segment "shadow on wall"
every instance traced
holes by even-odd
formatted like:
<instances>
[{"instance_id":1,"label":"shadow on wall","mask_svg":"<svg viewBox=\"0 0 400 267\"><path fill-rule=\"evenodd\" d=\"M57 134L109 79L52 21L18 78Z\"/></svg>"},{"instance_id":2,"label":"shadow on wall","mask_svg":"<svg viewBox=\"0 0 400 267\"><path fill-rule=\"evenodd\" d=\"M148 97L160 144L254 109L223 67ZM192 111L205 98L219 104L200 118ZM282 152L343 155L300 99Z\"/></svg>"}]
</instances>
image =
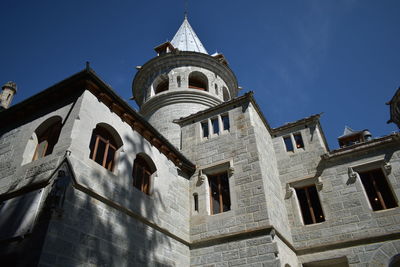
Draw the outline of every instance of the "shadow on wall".
<instances>
[{"instance_id":1,"label":"shadow on wall","mask_svg":"<svg viewBox=\"0 0 400 267\"><path fill-rule=\"evenodd\" d=\"M140 211L151 220L157 217L157 213L152 203L156 197L162 203L160 193L154 190L154 195L150 197L132 187L132 177L130 173L120 173L118 181L111 181L101 184L105 197L112 200L119 199L121 203L115 204L92 193L69 187L66 194L63 216L50 221L49 235L46 241L43 255L52 255L52 257L45 257L43 263L61 266L74 266L82 264L92 264L98 266L152 266L157 265L170 266L174 265L172 259L163 258L159 255L168 255L168 251L157 251L161 245L166 250L172 251L171 244L168 238L154 229L146 225L142 217L137 215ZM132 162L126 154L122 153L119 160L119 164L124 164L123 169L130 170ZM142 151L146 145L142 143L129 144L138 151ZM94 178L103 175L97 169L93 169L89 176ZM130 143L132 139L126 138ZM130 201L135 201L134 205ZM132 207L133 211L128 208Z\"/></svg>"}]
</instances>

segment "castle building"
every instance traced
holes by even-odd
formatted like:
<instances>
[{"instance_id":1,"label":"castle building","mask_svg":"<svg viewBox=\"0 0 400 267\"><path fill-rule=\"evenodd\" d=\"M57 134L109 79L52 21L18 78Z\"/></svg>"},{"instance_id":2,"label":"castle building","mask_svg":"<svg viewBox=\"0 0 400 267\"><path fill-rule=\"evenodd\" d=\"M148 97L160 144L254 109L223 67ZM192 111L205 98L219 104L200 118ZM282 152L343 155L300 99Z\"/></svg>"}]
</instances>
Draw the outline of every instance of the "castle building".
<instances>
[{"instance_id":1,"label":"castle building","mask_svg":"<svg viewBox=\"0 0 400 267\"><path fill-rule=\"evenodd\" d=\"M302 266L400 266L400 135L396 133L373 139L368 131L354 131L347 127L343 136L339 137L340 149L329 149L317 114L272 129L258 106L252 92L239 95L240 87L223 54L209 55L186 18L173 39L156 47L157 56L139 67L132 84L132 94L141 110L135 111L87 65L85 69L17 104L9 105L17 85L7 82L0 97L3 108L0 113L0 255L3 266Z\"/></svg>"}]
</instances>

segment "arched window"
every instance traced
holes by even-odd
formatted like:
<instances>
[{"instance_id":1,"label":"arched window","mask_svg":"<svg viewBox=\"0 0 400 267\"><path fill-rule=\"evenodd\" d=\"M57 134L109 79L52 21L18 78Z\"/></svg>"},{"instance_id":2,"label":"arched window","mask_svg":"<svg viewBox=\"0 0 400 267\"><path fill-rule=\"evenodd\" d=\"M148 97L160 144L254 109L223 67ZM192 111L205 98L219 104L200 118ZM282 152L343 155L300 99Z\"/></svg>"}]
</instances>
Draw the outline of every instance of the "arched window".
<instances>
[{"instance_id":1,"label":"arched window","mask_svg":"<svg viewBox=\"0 0 400 267\"><path fill-rule=\"evenodd\" d=\"M167 75L166 74L162 74L156 79L154 83L155 93L156 94L166 91L169 89L169 79Z\"/></svg>"},{"instance_id":2,"label":"arched window","mask_svg":"<svg viewBox=\"0 0 400 267\"><path fill-rule=\"evenodd\" d=\"M390 261L389 263L389 267L393 267L400 266L400 254L396 254L398 255L393 256Z\"/></svg>"},{"instance_id":3,"label":"arched window","mask_svg":"<svg viewBox=\"0 0 400 267\"><path fill-rule=\"evenodd\" d=\"M217 96L219 93L218 86L219 85L215 84L215 92Z\"/></svg>"},{"instance_id":4,"label":"arched window","mask_svg":"<svg viewBox=\"0 0 400 267\"><path fill-rule=\"evenodd\" d=\"M146 157L142 155L137 155L137 156L134 162L133 170L132 174L133 180L133 186L139 190L146 194L150 194L151 180L152 176L155 172L156 170L154 164L151 160L152 159L146 159Z\"/></svg>"},{"instance_id":5,"label":"arched window","mask_svg":"<svg viewBox=\"0 0 400 267\"><path fill-rule=\"evenodd\" d=\"M180 87L181 87L181 76L177 76L177 86Z\"/></svg>"},{"instance_id":6,"label":"arched window","mask_svg":"<svg viewBox=\"0 0 400 267\"><path fill-rule=\"evenodd\" d=\"M108 170L113 171L116 164L115 163L116 153L118 149L122 146L122 142L118 135L116 139L116 134L111 134L111 132L115 130L105 124L98 124L93 131L90 143L90 158Z\"/></svg>"},{"instance_id":7,"label":"arched window","mask_svg":"<svg viewBox=\"0 0 400 267\"><path fill-rule=\"evenodd\" d=\"M207 77L203 74L199 72L195 71L195 72L190 73L189 78L189 86L187 87L194 89L205 91L208 91L208 81Z\"/></svg>"},{"instance_id":8,"label":"arched window","mask_svg":"<svg viewBox=\"0 0 400 267\"><path fill-rule=\"evenodd\" d=\"M223 93L222 91L223 95L223 100L225 101L229 101L230 99L229 93L226 87L223 87L222 89Z\"/></svg>"},{"instance_id":9,"label":"arched window","mask_svg":"<svg viewBox=\"0 0 400 267\"><path fill-rule=\"evenodd\" d=\"M46 156L52 153L55 145L58 141L62 125L61 122L61 117L53 117L47 120L40 125L35 131L37 138L37 143L34 154L32 159L33 161Z\"/></svg>"}]
</instances>

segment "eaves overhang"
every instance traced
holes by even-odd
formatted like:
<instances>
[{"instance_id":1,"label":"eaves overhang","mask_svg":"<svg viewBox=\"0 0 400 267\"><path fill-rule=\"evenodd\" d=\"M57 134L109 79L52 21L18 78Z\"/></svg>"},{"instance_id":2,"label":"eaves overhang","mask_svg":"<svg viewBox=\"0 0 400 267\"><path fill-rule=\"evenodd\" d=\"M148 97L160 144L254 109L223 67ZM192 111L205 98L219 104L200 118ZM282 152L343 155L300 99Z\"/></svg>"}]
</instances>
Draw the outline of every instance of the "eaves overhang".
<instances>
[{"instance_id":1,"label":"eaves overhang","mask_svg":"<svg viewBox=\"0 0 400 267\"><path fill-rule=\"evenodd\" d=\"M329 146L327 140L320 122L320 118L323 113L318 113L320 114L315 114L305 118L292 122L287 123L279 127L274 128L273 127L272 132L275 136L283 132L292 128L309 124L313 124L314 123L318 126L324 143L327 150L328 152L329 150Z\"/></svg>"},{"instance_id":2,"label":"eaves overhang","mask_svg":"<svg viewBox=\"0 0 400 267\"><path fill-rule=\"evenodd\" d=\"M367 151L371 149L379 148L386 145L395 144L400 145L400 133L395 133L383 137L372 139L372 140L340 148L321 155L321 158L328 161L348 156L353 156L358 153Z\"/></svg>"},{"instance_id":3,"label":"eaves overhang","mask_svg":"<svg viewBox=\"0 0 400 267\"><path fill-rule=\"evenodd\" d=\"M116 93L113 89L100 78L91 68L88 67L82 71L77 73L62 81L57 83L41 92L15 105L4 111L0 112L0 121L5 122L8 120L15 120L14 114L18 114L19 117L23 118L28 116L42 105L52 103L52 101L59 101L60 96L64 97L83 90L88 90L106 105L134 130L140 134L178 167L190 175L195 172L196 166L189 160L148 122ZM32 107L27 109L27 106Z\"/></svg>"},{"instance_id":4,"label":"eaves overhang","mask_svg":"<svg viewBox=\"0 0 400 267\"><path fill-rule=\"evenodd\" d=\"M228 107L237 107L246 103L252 103L256 111L259 115L265 126L269 132L271 132L271 128L268 122L265 118L260 108L253 97L254 93L253 91L250 91L239 97L233 99L229 101L227 101L215 106L198 112L190 115L189 116L180 118L181 119L174 120L174 123L176 123L182 126L200 118L207 114L211 113L215 111L221 110Z\"/></svg>"}]
</instances>

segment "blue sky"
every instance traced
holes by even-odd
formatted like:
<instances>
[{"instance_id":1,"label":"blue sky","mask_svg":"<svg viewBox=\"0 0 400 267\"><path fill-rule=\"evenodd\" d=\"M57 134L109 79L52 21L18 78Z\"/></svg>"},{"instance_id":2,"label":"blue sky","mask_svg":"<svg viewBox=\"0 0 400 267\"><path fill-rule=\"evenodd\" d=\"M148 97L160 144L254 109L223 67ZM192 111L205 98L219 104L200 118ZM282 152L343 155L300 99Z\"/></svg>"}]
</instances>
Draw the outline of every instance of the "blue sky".
<instances>
[{"instance_id":1,"label":"blue sky","mask_svg":"<svg viewBox=\"0 0 400 267\"><path fill-rule=\"evenodd\" d=\"M385 135L398 130L394 124L385 124L389 117L389 109L385 104L393 95L400 84L400 0L371 1L367 0L297 0L269 1L263 0L193 1L189 2L189 21L209 53L219 52L225 55L244 92L251 90L255 92L255 97L269 123L274 127L323 111L321 122L331 149L337 148L336 138L342 134L345 124L356 130L368 128L375 137ZM171 39L183 21L184 0L158 1L104 1L100 0L62 1L21 1L1 0L0 7L2 14L0 29L2 39L0 46L0 84L12 80L17 82L19 89L14 104L33 95L83 69L86 61L90 61L92 68L121 96L135 107L135 103L128 100L131 96L131 83L136 72L135 66L143 64L156 55L152 48Z\"/></svg>"}]
</instances>

